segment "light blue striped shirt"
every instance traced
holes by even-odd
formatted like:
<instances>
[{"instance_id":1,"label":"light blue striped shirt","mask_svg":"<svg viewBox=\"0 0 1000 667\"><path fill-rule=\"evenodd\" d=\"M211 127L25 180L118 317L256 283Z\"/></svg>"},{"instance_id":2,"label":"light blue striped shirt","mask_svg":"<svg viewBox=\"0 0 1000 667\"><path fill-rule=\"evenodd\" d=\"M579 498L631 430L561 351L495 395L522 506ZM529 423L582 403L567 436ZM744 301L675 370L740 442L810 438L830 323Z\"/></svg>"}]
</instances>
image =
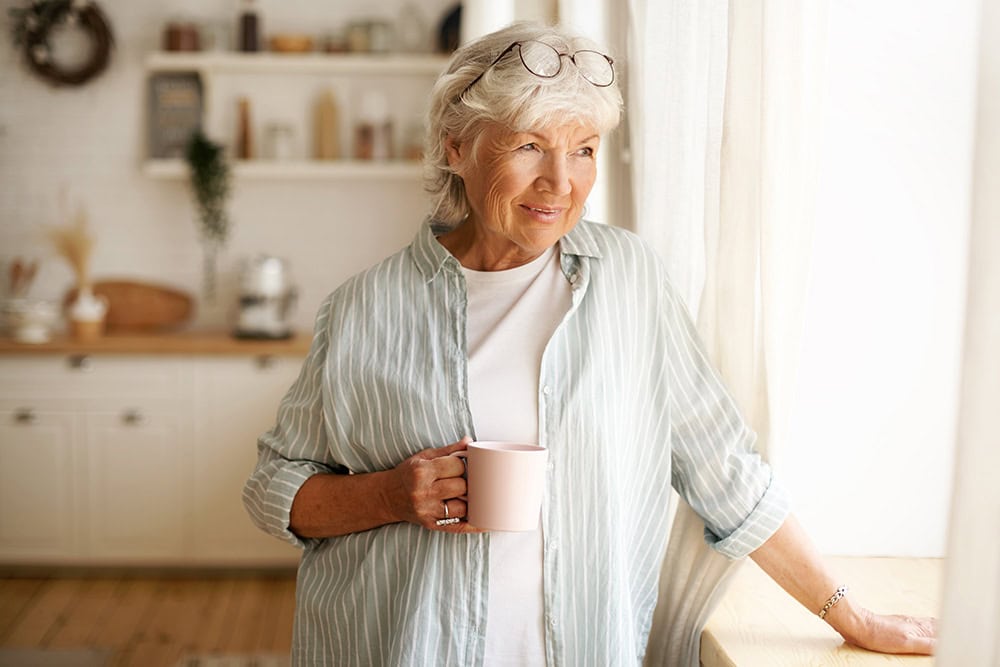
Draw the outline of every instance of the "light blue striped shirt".
<instances>
[{"instance_id":1,"label":"light blue striped shirt","mask_svg":"<svg viewBox=\"0 0 1000 667\"><path fill-rule=\"evenodd\" d=\"M657 594L657 581L668 532L669 481L706 522L706 538L717 551L736 559L754 550L778 528L788 512L787 498L753 448L755 438L703 353L692 324L655 254L636 235L611 227L582 221L560 241L561 266L572 290L572 306L544 350L539 381L539 436L551 459L542 516L546 659L550 667L637 665L644 654ZM482 665L487 617L489 534L455 535L401 523L330 539L300 539L288 530L289 513L296 491L311 474L329 472L364 473L388 469L422 449L448 444L475 432L468 403L466 336L466 290L460 264L435 238L431 225L424 225L410 246L341 285L320 307L310 353L298 378L281 403L275 427L259 439L259 463L246 485L243 499L252 518L263 530L304 547L298 580L293 656L294 665Z\"/></svg>"}]
</instances>

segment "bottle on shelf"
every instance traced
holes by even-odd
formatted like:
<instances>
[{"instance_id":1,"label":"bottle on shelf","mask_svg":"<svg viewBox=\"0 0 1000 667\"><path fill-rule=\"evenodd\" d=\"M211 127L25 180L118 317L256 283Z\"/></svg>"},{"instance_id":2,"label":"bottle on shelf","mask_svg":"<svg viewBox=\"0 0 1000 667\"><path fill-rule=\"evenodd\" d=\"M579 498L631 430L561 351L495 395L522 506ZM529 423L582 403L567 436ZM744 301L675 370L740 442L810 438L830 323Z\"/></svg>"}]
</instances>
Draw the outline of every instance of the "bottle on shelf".
<instances>
[{"instance_id":1,"label":"bottle on shelf","mask_svg":"<svg viewBox=\"0 0 1000 667\"><path fill-rule=\"evenodd\" d=\"M392 135L392 121L389 114L388 102L384 94L370 90L365 92L362 97L358 122L355 128L355 135L354 154L355 158L363 160L387 160L393 158Z\"/></svg>"},{"instance_id":2,"label":"bottle on shelf","mask_svg":"<svg viewBox=\"0 0 1000 667\"><path fill-rule=\"evenodd\" d=\"M236 158L240 160L249 160L255 157L251 117L249 98L241 97L238 101L238 124L236 142Z\"/></svg>"},{"instance_id":3,"label":"bottle on shelf","mask_svg":"<svg viewBox=\"0 0 1000 667\"><path fill-rule=\"evenodd\" d=\"M424 141L425 130L421 119L413 119L405 128L403 135L402 159L417 162L421 161L423 157Z\"/></svg>"},{"instance_id":4,"label":"bottle on shelf","mask_svg":"<svg viewBox=\"0 0 1000 667\"><path fill-rule=\"evenodd\" d=\"M322 92L316 102L314 113L314 158L318 160L334 160L340 157L339 117L337 105L332 90L327 89Z\"/></svg>"},{"instance_id":5,"label":"bottle on shelf","mask_svg":"<svg viewBox=\"0 0 1000 667\"><path fill-rule=\"evenodd\" d=\"M246 52L256 52L260 50L260 22L259 17L254 0L243 0L242 5L242 10L239 17L239 51Z\"/></svg>"}]
</instances>

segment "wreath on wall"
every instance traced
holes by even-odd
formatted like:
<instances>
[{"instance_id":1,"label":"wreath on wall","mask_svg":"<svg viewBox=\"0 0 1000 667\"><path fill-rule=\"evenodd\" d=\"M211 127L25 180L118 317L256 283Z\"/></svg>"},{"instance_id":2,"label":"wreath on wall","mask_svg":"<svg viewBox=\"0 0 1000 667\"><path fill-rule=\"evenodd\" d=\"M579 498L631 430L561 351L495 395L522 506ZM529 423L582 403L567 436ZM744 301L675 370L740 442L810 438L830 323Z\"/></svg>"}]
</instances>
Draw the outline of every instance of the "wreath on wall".
<instances>
[{"instance_id":1,"label":"wreath on wall","mask_svg":"<svg viewBox=\"0 0 1000 667\"><path fill-rule=\"evenodd\" d=\"M11 9L14 43L21 47L29 67L42 78L56 85L80 86L103 72L108 65L113 38L109 23L105 15L93 0L33 0L28 7ZM82 63L57 63L50 41L53 30L64 27L79 30L88 41L91 48L86 60Z\"/></svg>"}]
</instances>

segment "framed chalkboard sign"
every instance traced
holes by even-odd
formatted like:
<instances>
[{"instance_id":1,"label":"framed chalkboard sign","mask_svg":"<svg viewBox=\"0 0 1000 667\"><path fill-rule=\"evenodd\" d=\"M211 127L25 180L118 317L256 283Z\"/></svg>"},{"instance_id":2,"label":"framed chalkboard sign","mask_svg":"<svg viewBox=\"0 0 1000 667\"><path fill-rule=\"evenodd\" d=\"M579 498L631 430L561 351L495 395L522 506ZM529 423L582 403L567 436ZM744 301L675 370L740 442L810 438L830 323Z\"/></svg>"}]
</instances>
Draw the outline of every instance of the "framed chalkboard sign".
<instances>
[{"instance_id":1,"label":"framed chalkboard sign","mask_svg":"<svg viewBox=\"0 0 1000 667\"><path fill-rule=\"evenodd\" d=\"M148 121L148 156L153 159L176 158L183 158L186 145L192 133L201 128L203 109L203 90L200 76L194 72L170 72L153 74L149 80Z\"/></svg>"}]
</instances>

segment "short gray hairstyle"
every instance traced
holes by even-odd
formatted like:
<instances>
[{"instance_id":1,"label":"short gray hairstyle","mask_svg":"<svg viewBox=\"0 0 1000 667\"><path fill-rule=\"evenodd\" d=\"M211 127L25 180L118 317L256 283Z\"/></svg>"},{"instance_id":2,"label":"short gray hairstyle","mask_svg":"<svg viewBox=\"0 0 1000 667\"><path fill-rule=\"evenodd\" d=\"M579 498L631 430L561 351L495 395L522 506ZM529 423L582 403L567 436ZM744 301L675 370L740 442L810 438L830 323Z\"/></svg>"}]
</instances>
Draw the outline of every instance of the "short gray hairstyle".
<instances>
[{"instance_id":1,"label":"short gray hairstyle","mask_svg":"<svg viewBox=\"0 0 1000 667\"><path fill-rule=\"evenodd\" d=\"M592 124L602 135L616 127L621 117L622 97L616 82L606 87L594 86L581 76L573 65L564 63L559 75L550 79L537 77L522 67L515 53L488 70L489 64L514 42L532 40L544 42L564 53L586 49L607 53L592 41L559 28L530 22L518 22L473 41L457 50L432 90L424 149L424 188L431 194L433 206L431 216L437 223L452 227L460 223L469 213L464 183L449 165L445 141L451 136L459 143L471 142L470 155L474 155L478 137L484 124L497 123L517 132L575 122ZM463 94L467 86L481 74L481 80Z\"/></svg>"}]
</instances>

